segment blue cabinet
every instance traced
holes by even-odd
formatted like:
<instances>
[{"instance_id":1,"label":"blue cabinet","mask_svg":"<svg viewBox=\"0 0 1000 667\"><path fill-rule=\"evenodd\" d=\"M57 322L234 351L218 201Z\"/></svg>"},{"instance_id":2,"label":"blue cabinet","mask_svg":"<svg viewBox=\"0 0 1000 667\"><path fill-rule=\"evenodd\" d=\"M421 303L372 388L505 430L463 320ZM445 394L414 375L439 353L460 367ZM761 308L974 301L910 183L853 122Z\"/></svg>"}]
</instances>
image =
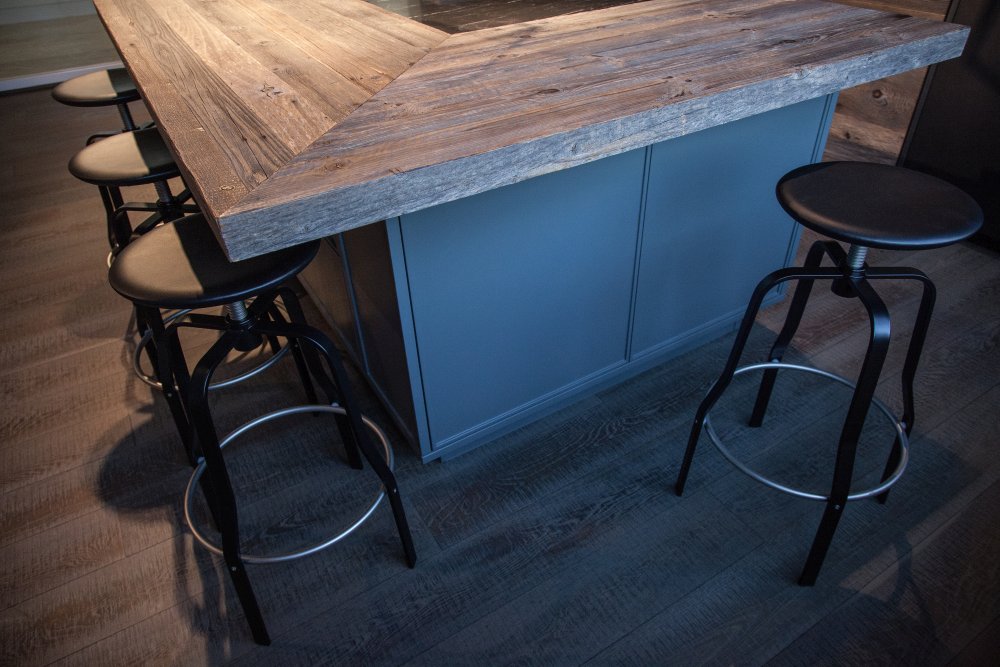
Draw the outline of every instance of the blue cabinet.
<instances>
[{"instance_id":1,"label":"blue cabinet","mask_svg":"<svg viewBox=\"0 0 1000 667\"><path fill-rule=\"evenodd\" d=\"M676 347L686 338L697 341L742 315L755 284L768 273L786 265L794 256L799 227L783 212L774 195L778 178L797 166L819 160L825 143L832 100L819 98L651 146L648 190L644 218L631 357L655 354L662 348Z\"/></svg>"},{"instance_id":2,"label":"blue cabinet","mask_svg":"<svg viewBox=\"0 0 1000 667\"><path fill-rule=\"evenodd\" d=\"M454 456L560 407L601 386L615 382L730 329L741 314L753 285L766 273L786 264L794 254L798 230L776 203L773 192L778 178L793 167L820 159L833 110L834 97L809 101L439 206L346 233L336 241L343 274L333 281L323 255L303 274L303 281L334 326L351 328L343 334L359 366L425 460ZM347 289L348 299L324 293L323 282Z\"/></svg>"},{"instance_id":3,"label":"blue cabinet","mask_svg":"<svg viewBox=\"0 0 1000 667\"><path fill-rule=\"evenodd\" d=\"M642 149L404 216L399 221L398 255L405 260L416 347L419 357L429 436L436 450L464 440L559 390L625 364L634 265L640 215L645 153Z\"/></svg>"}]
</instances>

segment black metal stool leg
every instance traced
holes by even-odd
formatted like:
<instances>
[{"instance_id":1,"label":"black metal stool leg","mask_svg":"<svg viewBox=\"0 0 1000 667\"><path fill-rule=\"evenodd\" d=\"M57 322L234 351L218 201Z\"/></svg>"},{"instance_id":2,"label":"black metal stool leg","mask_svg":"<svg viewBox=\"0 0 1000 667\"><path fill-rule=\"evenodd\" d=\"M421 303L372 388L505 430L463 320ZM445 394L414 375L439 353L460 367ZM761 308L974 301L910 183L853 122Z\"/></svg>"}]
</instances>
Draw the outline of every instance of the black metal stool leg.
<instances>
[{"instance_id":1,"label":"black metal stool leg","mask_svg":"<svg viewBox=\"0 0 1000 667\"><path fill-rule=\"evenodd\" d=\"M787 348L794 336L800 324L814 283L814 279L802 278L796 288L784 324L769 353L768 358L770 362L780 362ZM749 422L750 427L761 426L775 384L778 368L770 368L764 372L757 398ZM814 269L820 267L825 249L826 241L815 241L809 250L803 269Z\"/></svg>"},{"instance_id":2,"label":"black metal stool leg","mask_svg":"<svg viewBox=\"0 0 1000 667\"><path fill-rule=\"evenodd\" d=\"M412 569L416 562L416 554L397 483L394 475L367 437L367 431L361 417L362 413L354 398L346 372L340 360L339 354L332 342L325 334L310 326L292 322L279 331L262 325L262 331L304 340L320 352L325 359L341 394L342 405L349 419L350 427L358 447L380 480L389 499L407 563Z\"/></svg>"},{"instance_id":3,"label":"black metal stool leg","mask_svg":"<svg viewBox=\"0 0 1000 667\"><path fill-rule=\"evenodd\" d=\"M798 583L804 586L812 586L816 580L845 507L851 484L858 441L877 386L888 348L890 336L890 323L889 314L885 304L864 278L850 280L858 297L868 311L871 325L871 332L869 344L839 441L831 490L822 518Z\"/></svg>"},{"instance_id":4,"label":"black metal stool leg","mask_svg":"<svg viewBox=\"0 0 1000 667\"><path fill-rule=\"evenodd\" d=\"M127 103L123 103L116 105L118 109L123 125L123 131L133 131L138 129L135 123Z\"/></svg>"},{"instance_id":5,"label":"black metal stool leg","mask_svg":"<svg viewBox=\"0 0 1000 667\"><path fill-rule=\"evenodd\" d=\"M153 183L158 196L157 203L163 221L166 222L177 219L183 216L183 212L179 207L180 203L173 194L169 186L169 183L165 181L158 181Z\"/></svg>"},{"instance_id":6,"label":"black metal stool leg","mask_svg":"<svg viewBox=\"0 0 1000 667\"><path fill-rule=\"evenodd\" d=\"M312 345L298 346L303 355L306 367L317 379L330 404L342 402L341 396L347 385L332 381L323 368L315 349ZM364 467L354 432L350 426L348 416L338 414L335 419L343 442L348 463L352 468L360 470ZM299 301L293 290L286 286L279 289L279 293L289 315L291 322L308 327Z\"/></svg>"},{"instance_id":7,"label":"black metal stool leg","mask_svg":"<svg viewBox=\"0 0 1000 667\"><path fill-rule=\"evenodd\" d=\"M904 407L902 419L907 435L911 434L915 419L913 385L916 373L929 327L936 299L936 288L929 278L922 274L913 277L922 282L924 287L920 305L914 327L901 378Z\"/></svg>"},{"instance_id":8,"label":"black metal stool leg","mask_svg":"<svg viewBox=\"0 0 1000 667\"><path fill-rule=\"evenodd\" d=\"M218 508L218 527L222 535L223 551L225 563L250 627L254 639L258 644L270 645L270 638L240 553L238 517L234 493L221 450L208 404L208 392L212 374L234 348L242 332L235 329L224 332L198 363L191 379L188 400L191 417L206 464L206 473L211 477L211 486Z\"/></svg>"},{"instance_id":9,"label":"black metal stool leg","mask_svg":"<svg viewBox=\"0 0 1000 667\"><path fill-rule=\"evenodd\" d=\"M132 230L127 216L119 210L123 203L119 187L99 186L99 190L106 212L109 243L112 253L116 254L128 244L132 234Z\"/></svg>"},{"instance_id":10,"label":"black metal stool leg","mask_svg":"<svg viewBox=\"0 0 1000 667\"><path fill-rule=\"evenodd\" d=\"M187 372L185 367L181 376L178 372L185 362L179 346L176 342L176 333L168 332L165 327L159 309L142 306L136 306L137 321L141 334L148 330L152 335L146 349L155 376L162 386L162 394L166 399L190 465L195 466L197 461L194 445L194 434L183 401L185 383L187 382Z\"/></svg>"},{"instance_id":11,"label":"black metal stool leg","mask_svg":"<svg viewBox=\"0 0 1000 667\"><path fill-rule=\"evenodd\" d=\"M174 386L184 408L184 425L175 418L191 467L197 466L202 453L189 412L190 405L187 399L190 393L191 379L184 354L178 336L179 329L188 323L180 322L166 327L162 332L154 335L153 341L156 345L159 354L166 357L163 365L171 369ZM209 476L203 475L199 478L199 485L207 501L214 525L218 529L221 524L221 510ZM155 309L155 316L160 317L160 309Z\"/></svg>"},{"instance_id":12,"label":"black metal stool leg","mask_svg":"<svg viewBox=\"0 0 1000 667\"><path fill-rule=\"evenodd\" d=\"M290 339L286 342L292 352L296 367L306 395L308 404L318 404L319 400L313 383L302 347L297 340ZM265 315L278 326L288 323L275 302L276 293L268 298L268 306L265 313L259 313L256 300L251 310L255 317L259 318ZM267 336L266 338L275 354L279 348L277 346L278 336Z\"/></svg>"},{"instance_id":13,"label":"black metal stool leg","mask_svg":"<svg viewBox=\"0 0 1000 667\"><path fill-rule=\"evenodd\" d=\"M921 281L923 287L922 296L901 377L901 387L904 410L901 419L908 437L912 431L915 420L915 413L913 393L913 384L927 334L936 298L936 289L932 281L921 271L907 267L871 270L868 278L911 280ZM882 478L883 483L889 477L899 464L901 455L900 443L896 440L894 444L884 470ZM879 502L884 504L888 499L888 490L876 497Z\"/></svg>"},{"instance_id":14,"label":"black metal stool leg","mask_svg":"<svg viewBox=\"0 0 1000 667\"><path fill-rule=\"evenodd\" d=\"M287 342L291 349L296 366L308 403L315 404L319 404L319 399L314 384L312 380L302 347L297 340L293 339ZM276 324L286 324L287 322L276 306L271 309L271 317Z\"/></svg>"},{"instance_id":15,"label":"black metal stool leg","mask_svg":"<svg viewBox=\"0 0 1000 667\"><path fill-rule=\"evenodd\" d=\"M685 453L675 486L675 494L682 495L690 469L705 417L709 413L730 383L733 377L763 300L769 291L782 282L793 279L813 279L834 277L841 275L837 270L819 268L808 270L803 268L791 267L772 272L761 281L754 290L742 320L725 367L698 408L690 433Z\"/></svg>"}]
</instances>

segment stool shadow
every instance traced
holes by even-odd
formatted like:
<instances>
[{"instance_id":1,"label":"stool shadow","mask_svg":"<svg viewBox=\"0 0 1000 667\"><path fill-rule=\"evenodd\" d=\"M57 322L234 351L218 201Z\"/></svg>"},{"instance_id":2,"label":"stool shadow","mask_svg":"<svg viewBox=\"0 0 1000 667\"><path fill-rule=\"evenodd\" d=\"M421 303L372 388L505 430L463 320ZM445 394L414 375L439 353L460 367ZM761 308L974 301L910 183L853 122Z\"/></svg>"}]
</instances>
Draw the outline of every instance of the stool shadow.
<instances>
[{"instance_id":1,"label":"stool shadow","mask_svg":"<svg viewBox=\"0 0 1000 667\"><path fill-rule=\"evenodd\" d=\"M212 664L224 660L229 637L243 639L243 623L238 604L225 588L229 582L211 553L197 547L190 537L183 516L183 493L191 471L163 401L156 398L151 405L144 406L132 415L132 434L118 442L103 461L98 478L97 496L122 517L122 537L126 543L138 541L147 548L168 540L172 542L173 602L164 600L158 614L176 605L189 620L192 634L205 636L205 663ZM188 642L179 636L177 641Z\"/></svg>"},{"instance_id":2,"label":"stool shadow","mask_svg":"<svg viewBox=\"0 0 1000 667\"><path fill-rule=\"evenodd\" d=\"M99 473L98 497L123 517L122 530L126 540L143 539L150 545L173 539L174 602L162 608L179 607L188 619L192 634L205 637L206 663L224 661L235 644L251 645L243 611L220 560L194 541L184 518L183 496L191 471L165 401L156 389L150 389L132 374L131 365L136 343L132 339L122 346L119 361L128 378L124 388L129 406L133 434L119 441L104 460ZM260 377L212 393L210 401L220 437L251 418L275 409L306 402L290 355ZM259 524L260 509L267 510L272 500L259 488L243 494L239 486L241 467L269 471L266 481L275 482L294 497L300 487L306 496L317 488L316 483L295 487L295 458L281 448L235 447L229 464L240 502L241 525L246 518L247 528ZM333 442L324 442L321 451L326 465L344 469L352 480L329 493L311 494L323 501L310 509L321 514L326 510L333 517L357 497L367 501L368 495L354 493L354 483L377 490L377 479L367 472L355 476L347 464L342 444L336 436ZM246 529L243 542L247 552L271 553L272 541L281 541L284 531L267 529L256 532ZM301 425L312 437L308 440L323 440L322 433L336 434L331 417L303 416ZM216 540L198 491L193 504L193 520ZM267 579L259 578L259 585L266 591ZM285 457L276 461L267 461L268 455ZM267 441L285 442L276 434ZM234 368L225 368L222 373L233 374ZM292 466L287 474L283 465Z\"/></svg>"},{"instance_id":3,"label":"stool shadow","mask_svg":"<svg viewBox=\"0 0 1000 667\"><path fill-rule=\"evenodd\" d=\"M87 339L117 339L128 338L129 331L134 327L129 303L114 293L106 283L91 285L75 294L75 298L69 300L61 307L60 320L66 330L76 338Z\"/></svg>"}]
</instances>

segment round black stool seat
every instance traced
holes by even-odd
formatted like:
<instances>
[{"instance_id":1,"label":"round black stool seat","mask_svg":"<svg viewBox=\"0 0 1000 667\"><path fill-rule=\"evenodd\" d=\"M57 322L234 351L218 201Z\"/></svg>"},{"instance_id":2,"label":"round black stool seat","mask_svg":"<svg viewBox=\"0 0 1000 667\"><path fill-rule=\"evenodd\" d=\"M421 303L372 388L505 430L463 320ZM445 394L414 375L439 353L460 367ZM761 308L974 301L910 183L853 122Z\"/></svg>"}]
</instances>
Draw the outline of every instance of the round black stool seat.
<instances>
[{"instance_id":1,"label":"round black stool seat","mask_svg":"<svg viewBox=\"0 0 1000 667\"><path fill-rule=\"evenodd\" d=\"M945 246L968 238L982 226L983 214L977 203L961 190L933 176L900 167L858 162L828 162L804 166L785 175L777 185L777 196L784 209L804 226L835 239L860 246L888 249L924 249Z\"/></svg>"},{"instance_id":2,"label":"round black stool seat","mask_svg":"<svg viewBox=\"0 0 1000 667\"><path fill-rule=\"evenodd\" d=\"M77 77L59 84L52 90L52 96L61 103L72 106L86 107L107 106L132 102L140 99L139 92L124 67L94 72Z\"/></svg>"},{"instance_id":3,"label":"round black stool seat","mask_svg":"<svg viewBox=\"0 0 1000 667\"><path fill-rule=\"evenodd\" d=\"M205 218L198 213L152 229L123 248L110 267L109 280L113 289L136 304L160 308L201 308L233 303L279 286L302 270L316 255L320 243L316 241L237 262L228 261Z\"/></svg>"},{"instance_id":4,"label":"round black stool seat","mask_svg":"<svg viewBox=\"0 0 1000 667\"><path fill-rule=\"evenodd\" d=\"M124 132L92 144L80 150L69 162L69 171L80 180L99 186L130 186L162 181L177 177L180 173L168 148L156 128L148 128L130 132Z\"/></svg>"}]
</instances>

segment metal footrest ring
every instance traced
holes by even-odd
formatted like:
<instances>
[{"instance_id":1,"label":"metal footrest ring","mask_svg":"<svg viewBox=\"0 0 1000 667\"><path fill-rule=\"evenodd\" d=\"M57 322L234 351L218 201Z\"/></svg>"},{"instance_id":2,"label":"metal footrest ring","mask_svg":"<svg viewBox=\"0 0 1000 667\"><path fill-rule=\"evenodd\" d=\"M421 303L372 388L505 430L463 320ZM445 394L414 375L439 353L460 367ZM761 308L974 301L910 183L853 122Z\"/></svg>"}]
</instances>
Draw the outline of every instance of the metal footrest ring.
<instances>
[{"instance_id":1,"label":"metal footrest ring","mask_svg":"<svg viewBox=\"0 0 1000 667\"><path fill-rule=\"evenodd\" d=\"M885 481L869 489L851 494L846 499L851 501L877 496L888 490L902 476L909 459L909 443L904 426L886 405L877 398L872 398L872 405L890 420L895 431L901 454L898 465ZM802 498L826 502L829 497L785 485L764 476L750 468L729 451L711 424L710 414L707 414L703 422L703 428L715 446L726 459L739 470L753 479L776 490ZM777 362L768 362L743 367L736 370L734 376L753 371L777 368L800 371L817 375L833 380L850 388L855 389L855 383L841 376L819 369L807 366Z\"/></svg>"},{"instance_id":2,"label":"metal footrest ring","mask_svg":"<svg viewBox=\"0 0 1000 667\"><path fill-rule=\"evenodd\" d=\"M274 563L294 560L320 551L344 539L364 523L373 513L385 496L385 488L379 483L378 490L374 498L358 518L352 521L351 525L336 535L316 544L283 554L266 556L262 555L241 554L242 560L249 563ZM296 414L322 412L344 415L346 410L336 404L331 405L302 405L276 411L257 418L239 427L219 442L220 449L225 447L240 436L256 427L284 416ZM207 468L203 457L193 471L184 493L184 518L194 537L200 544L213 553L223 555L222 548L208 539L192 520L192 505L195 488ZM376 437L384 453L384 458L389 469L393 470L394 464L393 454L386 435L373 421L362 415L362 422Z\"/></svg>"},{"instance_id":3,"label":"metal footrest ring","mask_svg":"<svg viewBox=\"0 0 1000 667\"><path fill-rule=\"evenodd\" d=\"M289 352L289 347L285 344L277 352L255 366L235 376L210 383L209 390L215 390L230 386L249 379L266 370L283 358ZM142 382L155 389L162 391L162 383L154 377L146 373L141 366L141 360L142 354L152 338L152 332L147 331L140 339L133 353L132 362L133 372ZM168 325L191 312L190 308L174 311L164 318L164 325ZM257 349L267 347L268 343L265 339Z\"/></svg>"}]
</instances>

